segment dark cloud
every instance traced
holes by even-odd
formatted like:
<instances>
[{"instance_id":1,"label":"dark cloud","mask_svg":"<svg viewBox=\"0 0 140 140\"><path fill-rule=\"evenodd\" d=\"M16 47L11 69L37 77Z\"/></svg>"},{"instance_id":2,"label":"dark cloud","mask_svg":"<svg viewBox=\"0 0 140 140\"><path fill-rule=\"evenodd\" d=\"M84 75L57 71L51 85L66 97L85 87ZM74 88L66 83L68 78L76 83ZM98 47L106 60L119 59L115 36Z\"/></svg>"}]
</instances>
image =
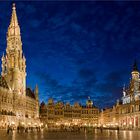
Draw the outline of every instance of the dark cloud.
<instances>
[{"instance_id":1,"label":"dark cloud","mask_svg":"<svg viewBox=\"0 0 140 140\"><path fill-rule=\"evenodd\" d=\"M122 86L116 85L107 81L105 83L101 84L101 83L96 85L95 79L94 78L90 78L89 80L85 79L81 81L80 78L73 82L73 84L69 86L65 85L59 85L59 84L56 80L52 79L49 75L46 75L42 74L41 76L37 75L40 77L40 81L44 81L44 89L46 89L45 91L45 95L42 96L43 100L48 100L48 98L52 97L56 100L60 100L65 102L69 101L72 103L74 103L76 101L82 102L84 105L87 98L89 96L94 99L96 105L100 105L100 107L103 107L104 105L109 106L113 103L115 103L117 99L121 96L122 92ZM94 80L90 80L92 79L94 79ZM101 104L102 103L104 104Z\"/></svg>"},{"instance_id":2,"label":"dark cloud","mask_svg":"<svg viewBox=\"0 0 140 140\"><path fill-rule=\"evenodd\" d=\"M89 69L81 69L79 72L79 77L80 77L84 79L90 79L88 78L93 77L94 73L94 71Z\"/></svg>"},{"instance_id":3,"label":"dark cloud","mask_svg":"<svg viewBox=\"0 0 140 140\"><path fill-rule=\"evenodd\" d=\"M50 75L43 73L36 73L36 76L40 79L41 83L43 86L45 90L45 96L46 96L45 100L51 97L55 98L56 99L67 101L68 100L72 102L72 103L76 101L82 102L84 99L84 102L91 93L92 93L92 89L96 82L96 79L94 75L90 75L90 77L87 77L89 76L83 78L83 74L78 77L73 81L71 85L63 85L61 84L50 76ZM79 74L82 71L88 72L91 70L80 70ZM85 77L85 74L84 75Z\"/></svg>"}]
</instances>

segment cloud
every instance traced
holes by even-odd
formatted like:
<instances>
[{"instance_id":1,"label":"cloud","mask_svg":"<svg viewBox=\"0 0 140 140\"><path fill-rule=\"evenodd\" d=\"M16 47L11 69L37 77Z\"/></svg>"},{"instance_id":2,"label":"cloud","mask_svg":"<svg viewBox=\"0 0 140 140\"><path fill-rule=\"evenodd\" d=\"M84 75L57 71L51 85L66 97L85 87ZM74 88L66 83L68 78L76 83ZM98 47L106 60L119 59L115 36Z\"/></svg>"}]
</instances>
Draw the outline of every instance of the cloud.
<instances>
[{"instance_id":1,"label":"cloud","mask_svg":"<svg viewBox=\"0 0 140 140\"><path fill-rule=\"evenodd\" d=\"M68 101L66 100L71 100L73 104L74 101L78 101L82 102L82 100L86 100L89 95L90 89L86 88L90 85L86 85L86 83L90 81L86 80L84 84L84 81L81 82L79 78L79 81L78 81L73 82L71 85L62 85L57 81L55 80L57 79L53 79L50 75L43 73L36 73L36 75L40 80L43 85L44 89L45 89L45 93L47 97L48 98L52 97L58 100L58 99L61 100ZM91 85L91 82L90 83Z\"/></svg>"}]
</instances>

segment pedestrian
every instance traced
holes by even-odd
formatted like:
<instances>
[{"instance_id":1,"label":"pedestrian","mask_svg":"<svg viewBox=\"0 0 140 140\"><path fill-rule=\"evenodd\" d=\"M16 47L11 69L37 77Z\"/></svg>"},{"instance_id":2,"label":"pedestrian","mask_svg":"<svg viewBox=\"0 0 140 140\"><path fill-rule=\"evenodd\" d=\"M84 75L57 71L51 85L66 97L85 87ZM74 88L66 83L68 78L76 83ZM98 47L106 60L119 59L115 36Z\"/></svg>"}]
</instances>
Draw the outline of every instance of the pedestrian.
<instances>
[{"instance_id":1,"label":"pedestrian","mask_svg":"<svg viewBox=\"0 0 140 140\"><path fill-rule=\"evenodd\" d=\"M28 133L28 127L26 127L25 130L26 133Z\"/></svg>"},{"instance_id":2,"label":"pedestrian","mask_svg":"<svg viewBox=\"0 0 140 140\"><path fill-rule=\"evenodd\" d=\"M7 133L8 135L10 131L9 125L8 124Z\"/></svg>"},{"instance_id":3,"label":"pedestrian","mask_svg":"<svg viewBox=\"0 0 140 140\"><path fill-rule=\"evenodd\" d=\"M117 133L119 136L119 125L117 128Z\"/></svg>"},{"instance_id":4,"label":"pedestrian","mask_svg":"<svg viewBox=\"0 0 140 140\"><path fill-rule=\"evenodd\" d=\"M119 125L117 128L118 134L119 132Z\"/></svg>"},{"instance_id":5,"label":"pedestrian","mask_svg":"<svg viewBox=\"0 0 140 140\"><path fill-rule=\"evenodd\" d=\"M100 130L102 134L103 129L101 125Z\"/></svg>"},{"instance_id":6,"label":"pedestrian","mask_svg":"<svg viewBox=\"0 0 140 140\"><path fill-rule=\"evenodd\" d=\"M20 130L19 126L18 125L17 130L18 134Z\"/></svg>"}]
</instances>

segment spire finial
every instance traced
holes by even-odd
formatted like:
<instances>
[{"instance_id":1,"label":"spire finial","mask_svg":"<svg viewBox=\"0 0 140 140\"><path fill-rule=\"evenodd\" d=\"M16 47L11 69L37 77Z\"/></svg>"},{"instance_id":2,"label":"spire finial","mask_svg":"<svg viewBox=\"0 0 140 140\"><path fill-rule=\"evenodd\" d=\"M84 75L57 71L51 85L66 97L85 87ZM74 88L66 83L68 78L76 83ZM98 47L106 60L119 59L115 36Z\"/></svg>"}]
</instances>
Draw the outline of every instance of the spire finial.
<instances>
[{"instance_id":1,"label":"spire finial","mask_svg":"<svg viewBox=\"0 0 140 140\"><path fill-rule=\"evenodd\" d=\"M126 96L126 92L125 85L124 83L123 90L123 96L125 97Z\"/></svg>"},{"instance_id":2,"label":"spire finial","mask_svg":"<svg viewBox=\"0 0 140 140\"><path fill-rule=\"evenodd\" d=\"M125 83L123 86L123 91L125 91Z\"/></svg>"},{"instance_id":3,"label":"spire finial","mask_svg":"<svg viewBox=\"0 0 140 140\"><path fill-rule=\"evenodd\" d=\"M14 2L13 5L12 9L15 10L16 8L16 6Z\"/></svg>"},{"instance_id":4,"label":"spire finial","mask_svg":"<svg viewBox=\"0 0 140 140\"><path fill-rule=\"evenodd\" d=\"M38 89L38 85L36 83L35 90L35 96L38 101L38 96L39 90Z\"/></svg>"},{"instance_id":5,"label":"spire finial","mask_svg":"<svg viewBox=\"0 0 140 140\"><path fill-rule=\"evenodd\" d=\"M133 71L138 71L138 68L136 59L134 60Z\"/></svg>"},{"instance_id":6,"label":"spire finial","mask_svg":"<svg viewBox=\"0 0 140 140\"><path fill-rule=\"evenodd\" d=\"M15 35L20 35L20 29L18 23L18 21L16 11L16 7L14 2L12 5L12 14L10 24L8 28L8 36Z\"/></svg>"},{"instance_id":7,"label":"spire finial","mask_svg":"<svg viewBox=\"0 0 140 140\"><path fill-rule=\"evenodd\" d=\"M35 88L38 89L38 84L36 84Z\"/></svg>"}]
</instances>

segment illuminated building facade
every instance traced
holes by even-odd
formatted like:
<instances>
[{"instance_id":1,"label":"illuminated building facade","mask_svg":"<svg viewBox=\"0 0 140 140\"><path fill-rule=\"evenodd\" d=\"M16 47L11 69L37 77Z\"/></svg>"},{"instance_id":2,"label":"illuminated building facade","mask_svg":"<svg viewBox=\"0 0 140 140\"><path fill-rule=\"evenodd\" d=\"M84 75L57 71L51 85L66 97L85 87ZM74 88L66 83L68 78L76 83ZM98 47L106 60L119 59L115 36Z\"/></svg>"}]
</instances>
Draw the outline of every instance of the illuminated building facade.
<instances>
[{"instance_id":1,"label":"illuminated building facade","mask_svg":"<svg viewBox=\"0 0 140 140\"><path fill-rule=\"evenodd\" d=\"M53 99L49 99L47 104L46 104L43 102L41 103L40 108L40 118L43 123L49 125L54 125L59 124L59 125L63 124L70 125L75 125L84 126L82 125L89 126L97 126L98 124L99 109L93 105L93 102L89 99L87 101L85 106L83 106L76 102L73 106L68 103L64 104L65 103L61 102L54 103Z\"/></svg>"},{"instance_id":2,"label":"illuminated building facade","mask_svg":"<svg viewBox=\"0 0 140 140\"><path fill-rule=\"evenodd\" d=\"M112 126L119 126L120 128L127 129L140 129L140 82L139 73L137 65L137 64L135 61L133 68L132 73L131 71L132 77L130 81L130 84L126 87L123 88L123 96L121 100L116 102L118 103L112 107L114 108L105 109L100 113L99 122L100 125L104 125L105 127Z\"/></svg>"},{"instance_id":3,"label":"illuminated building facade","mask_svg":"<svg viewBox=\"0 0 140 140\"><path fill-rule=\"evenodd\" d=\"M100 112L99 119L99 126L110 128L108 127L117 127L118 125L119 120L118 105L116 105L111 108L108 108L104 109Z\"/></svg>"},{"instance_id":4,"label":"illuminated building facade","mask_svg":"<svg viewBox=\"0 0 140 140\"><path fill-rule=\"evenodd\" d=\"M26 60L23 54L22 49L22 44L20 32L20 28L18 23L15 4L13 4L11 20L7 33L7 43L6 54L2 56L2 70L0 78L0 127L6 127L9 125L15 125L13 126L23 125L38 124L39 122L39 106L38 91L38 87L36 86L34 91L33 91L29 88L26 87Z\"/></svg>"},{"instance_id":5,"label":"illuminated building facade","mask_svg":"<svg viewBox=\"0 0 140 140\"><path fill-rule=\"evenodd\" d=\"M120 115L119 122L120 126L124 128L140 128L140 80L139 73L136 61L135 62L133 67L133 71L130 73L132 74L132 78L131 78L129 86L126 89L124 86L123 90L122 105L121 104L119 113Z\"/></svg>"}]
</instances>

